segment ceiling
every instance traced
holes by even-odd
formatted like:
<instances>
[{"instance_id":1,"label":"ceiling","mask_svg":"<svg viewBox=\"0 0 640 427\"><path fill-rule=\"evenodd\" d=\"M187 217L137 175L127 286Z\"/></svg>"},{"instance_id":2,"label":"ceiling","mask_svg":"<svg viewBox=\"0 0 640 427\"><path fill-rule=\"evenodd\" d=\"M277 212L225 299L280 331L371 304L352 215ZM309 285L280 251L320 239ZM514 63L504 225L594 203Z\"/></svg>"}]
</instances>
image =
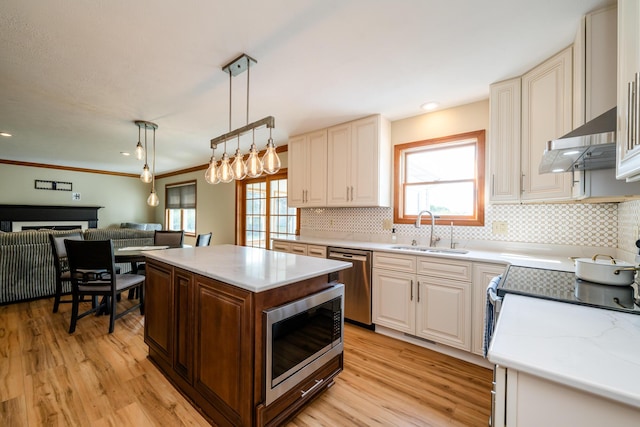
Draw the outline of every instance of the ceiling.
<instances>
[{"instance_id":1,"label":"ceiling","mask_svg":"<svg viewBox=\"0 0 640 427\"><path fill-rule=\"evenodd\" d=\"M290 136L377 113L396 120L421 114L420 105L427 101L438 101L441 109L488 98L489 84L524 72L573 42L582 15L609 2L605 0L242 0L133 1L3 0L0 16L0 130L14 135L0 138L0 159L139 174L142 162L119 153L133 151L139 135L134 120L146 120L158 123L156 172L163 173L206 164L211 153L209 140L229 131L229 75L220 68L244 52L257 60L250 73L249 114L247 119L247 72L232 78L232 129L272 114L276 118L275 143L284 146ZM265 148L267 130L256 133L258 148ZM250 144L249 136L240 141L245 153ZM237 142L229 143L228 151L231 156Z\"/></svg>"}]
</instances>

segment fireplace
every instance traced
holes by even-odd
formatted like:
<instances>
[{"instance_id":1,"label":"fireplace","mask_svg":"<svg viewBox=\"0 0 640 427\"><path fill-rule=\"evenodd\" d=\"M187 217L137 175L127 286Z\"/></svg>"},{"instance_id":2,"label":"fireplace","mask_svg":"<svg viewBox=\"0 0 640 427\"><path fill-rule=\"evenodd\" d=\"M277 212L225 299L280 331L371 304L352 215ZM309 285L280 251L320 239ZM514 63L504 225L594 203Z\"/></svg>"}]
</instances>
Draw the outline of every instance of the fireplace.
<instances>
[{"instance_id":1,"label":"fireplace","mask_svg":"<svg viewBox=\"0 0 640 427\"><path fill-rule=\"evenodd\" d=\"M98 210L101 206L56 206L34 205L0 205L0 230L6 232L46 228L59 230L84 228L97 228L98 218Z\"/></svg>"}]
</instances>

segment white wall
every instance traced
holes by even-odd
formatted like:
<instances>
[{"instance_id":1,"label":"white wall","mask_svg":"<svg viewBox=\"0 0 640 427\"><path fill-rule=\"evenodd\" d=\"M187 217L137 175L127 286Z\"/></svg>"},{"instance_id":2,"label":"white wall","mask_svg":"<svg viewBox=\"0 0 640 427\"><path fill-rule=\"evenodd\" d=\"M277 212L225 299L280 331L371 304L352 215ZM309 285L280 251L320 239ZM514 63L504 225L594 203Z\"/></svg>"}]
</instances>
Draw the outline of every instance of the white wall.
<instances>
[{"instance_id":1,"label":"white wall","mask_svg":"<svg viewBox=\"0 0 640 427\"><path fill-rule=\"evenodd\" d=\"M0 164L0 204L54 205L71 206L103 206L98 211L98 226L102 228L126 222L151 222L153 218L153 212L146 204L148 187L136 178L84 172L79 172L37 167L32 167L4 164ZM36 179L41 180L71 182L73 191L82 194L79 201L72 200L72 192L68 191L41 190L35 189L34 183Z\"/></svg>"},{"instance_id":2,"label":"white wall","mask_svg":"<svg viewBox=\"0 0 640 427\"><path fill-rule=\"evenodd\" d=\"M485 100L457 107L416 116L392 122L391 125L391 141L393 145L430 139L457 134L484 129L489 130L489 101Z\"/></svg>"}]
</instances>

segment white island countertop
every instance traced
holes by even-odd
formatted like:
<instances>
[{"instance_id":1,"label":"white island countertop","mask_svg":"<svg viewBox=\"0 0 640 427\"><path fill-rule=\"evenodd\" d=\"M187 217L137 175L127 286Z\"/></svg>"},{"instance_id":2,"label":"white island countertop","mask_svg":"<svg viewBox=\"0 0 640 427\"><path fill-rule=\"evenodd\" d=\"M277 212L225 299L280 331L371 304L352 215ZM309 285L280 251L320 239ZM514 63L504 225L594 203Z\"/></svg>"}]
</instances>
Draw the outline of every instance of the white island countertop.
<instances>
[{"instance_id":1,"label":"white island countertop","mask_svg":"<svg viewBox=\"0 0 640 427\"><path fill-rule=\"evenodd\" d=\"M179 248L145 252L145 256L198 274L254 292L260 292L349 268L352 264L348 262L303 256L249 247L230 245L215 245L215 246Z\"/></svg>"},{"instance_id":2,"label":"white island countertop","mask_svg":"<svg viewBox=\"0 0 640 427\"><path fill-rule=\"evenodd\" d=\"M515 295L506 294L487 357L492 363L517 370L640 408L640 315Z\"/></svg>"}]
</instances>

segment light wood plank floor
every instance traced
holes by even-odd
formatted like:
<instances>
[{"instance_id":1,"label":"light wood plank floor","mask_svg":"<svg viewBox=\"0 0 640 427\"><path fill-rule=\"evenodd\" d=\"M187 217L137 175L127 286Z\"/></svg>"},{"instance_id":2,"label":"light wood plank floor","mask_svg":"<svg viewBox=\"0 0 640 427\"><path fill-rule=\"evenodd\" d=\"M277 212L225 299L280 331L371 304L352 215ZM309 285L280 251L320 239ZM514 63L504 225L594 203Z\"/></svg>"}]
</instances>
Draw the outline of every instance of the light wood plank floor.
<instances>
[{"instance_id":1,"label":"light wood plank floor","mask_svg":"<svg viewBox=\"0 0 640 427\"><path fill-rule=\"evenodd\" d=\"M143 341L143 317L136 312L117 320L114 334L108 335L108 318L91 316L80 320L75 335L67 334L71 306L63 304L58 314L52 314L52 298L0 307L0 426L207 426L206 422L146 358L147 348ZM345 370L338 376L334 385L289 423L289 427L324 426L486 426L490 410L491 371L483 368L347 324L345 335Z\"/></svg>"}]
</instances>

